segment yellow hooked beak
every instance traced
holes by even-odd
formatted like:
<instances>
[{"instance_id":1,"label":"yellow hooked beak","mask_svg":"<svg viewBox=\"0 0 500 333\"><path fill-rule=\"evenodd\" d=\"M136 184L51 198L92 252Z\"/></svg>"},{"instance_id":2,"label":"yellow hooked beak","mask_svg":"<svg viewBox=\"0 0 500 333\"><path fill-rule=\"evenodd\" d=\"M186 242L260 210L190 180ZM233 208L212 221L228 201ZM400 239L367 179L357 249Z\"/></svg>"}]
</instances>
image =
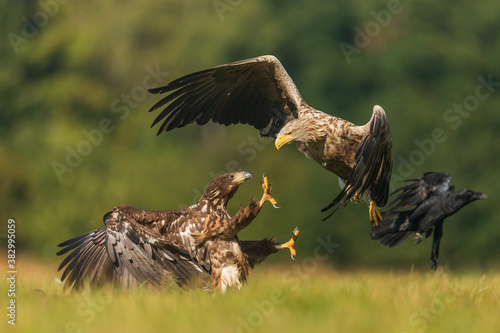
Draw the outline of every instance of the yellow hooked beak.
<instances>
[{"instance_id":1,"label":"yellow hooked beak","mask_svg":"<svg viewBox=\"0 0 500 333\"><path fill-rule=\"evenodd\" d=\"M283 145L284 145L288 143L294 139L294 138L291 134L288 134L284 135L280 135L276 138L275 142L275 146L278 151Z\"/></svg>"}]
</instances>

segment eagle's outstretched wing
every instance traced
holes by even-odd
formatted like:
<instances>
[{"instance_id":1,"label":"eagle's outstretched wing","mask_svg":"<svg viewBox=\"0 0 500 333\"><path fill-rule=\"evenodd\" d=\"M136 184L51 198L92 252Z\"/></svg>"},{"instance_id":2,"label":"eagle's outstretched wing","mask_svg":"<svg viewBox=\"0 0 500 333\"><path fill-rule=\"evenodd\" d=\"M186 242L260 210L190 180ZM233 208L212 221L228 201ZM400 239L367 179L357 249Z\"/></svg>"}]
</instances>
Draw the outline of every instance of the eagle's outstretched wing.
<instances>
[{"instance_id":1,"label":"eagle's outstretched wing","mask_svg":"<svg viewBox=\"0 0 500 333\"><path fill-rule=\"evenodd\" d=\"M169 277L181 285L208 272L202 264L191 258L187 251L159 239L157 234L140 224L129 215L116 209L107 213L103 218L105 226L98 229L59 244L63 249L56 254L61 255L73 250L61 263L59 270L67 266L60 280L66 280L66 287L74 284L74 288L81 287L86 278L92 285L96 282L108 279L112 279L124 286L147 283L157 286L164 284Z\"/></svg>"},{"instance_id":2,"label":"eagle's outstretched wing","mask_svg":"<svg viewBox=\"0 0 500 333\"><path fill-rule=\"evenodd\" d=\"M64 247L56 255L62 255L73 250L61 263L58 270L67 266L62 275L61 280L65 281L68 286L73 284L77 289L83 286L84 279L88 279L89 284L95 284L103 280L111 279L112 275L112 262L108 259L105 246L106 238L106 226L100 228L68 240L58 245L60 247Z\"/></svg>"},{"instance_id":3,"label":"eagle's outstretched wing","mask_svg":"<svg viewBox=\"0 0 500 333\"><path fill-rule=\"evenodd\" d=\"M392 192L390 195L398 194L396 198L389 204L390 209L394 211L400 208L407 209L413 206L418 205L428 198L431 195L436 192L444 191L448 191L451 178L450 174L438 172L428 172L421 176L423 177L405 180L411 183Z\"/></svg>"},{"instance_id":4,"label":"eagle's outstretched wing","mask_svg":"<svg viewBox=\"0 0 500 333\"><path fill-rule=\"evenodd\" d=\"M150 89L151 93L158 94L169 92L169 94L153 106L149 111L153 111L169 103L153 122L152 126L163 121L157 134L194 123L201 125L211 121L225 125L240 123L251 125L260 130L262 136L274 137L289 119L297 118L299 106L305 103L294 83L277 58L271 55L267 55L231 63L204 70L181 77L160 88Z\"/></svg>"}]
</instances>

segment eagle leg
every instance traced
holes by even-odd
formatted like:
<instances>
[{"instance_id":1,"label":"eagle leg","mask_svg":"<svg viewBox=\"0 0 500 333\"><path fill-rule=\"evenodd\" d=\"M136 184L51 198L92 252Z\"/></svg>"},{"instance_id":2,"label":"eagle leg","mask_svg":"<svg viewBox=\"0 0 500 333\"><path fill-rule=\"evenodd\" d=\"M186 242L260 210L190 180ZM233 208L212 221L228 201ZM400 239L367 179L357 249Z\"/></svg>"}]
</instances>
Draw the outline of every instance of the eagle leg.
<instances>
[{"instance_id":1,"label":"eagle leg","mask_svg":"<svg viewBox=\"0 0 500 333\"><path fill-rule=\"evenodd\" d=\"M292 232L292 236L288 242L281 244L277 245L277 249L279 250L284 249L286 248L290 250L292 260L295 260L294 256L296 255L296 251L294 245L299 233L298 225Z\"/></svg>"},{"instance_id":2,"label":"eagle leg","mask_svg":"<svg viewBox=\"0 0 500 333\"><path fill-rule=\"evenodd\" d=\"M370 201L369 212L370 220L374 222L376 226L379 226L379 221L382 220L382 217L380 212L375 202L374 201Z\"/></svg>"},{"instance_id":3,"label":"eagle leg","mask_svg":"<svg viewBox=\"0 0 500 333\"><path fill-rule=\"evenodd\" d=\"M277 202L271 195L272 188L268 181L268 178L267 178L264 173L263 178L263 179L261 183L264 193L260 201L260 206L262 206L263 205L265 201L270 201L274 208L281 208L277 206L276 207Z\"/></svg>"}]
</instances>

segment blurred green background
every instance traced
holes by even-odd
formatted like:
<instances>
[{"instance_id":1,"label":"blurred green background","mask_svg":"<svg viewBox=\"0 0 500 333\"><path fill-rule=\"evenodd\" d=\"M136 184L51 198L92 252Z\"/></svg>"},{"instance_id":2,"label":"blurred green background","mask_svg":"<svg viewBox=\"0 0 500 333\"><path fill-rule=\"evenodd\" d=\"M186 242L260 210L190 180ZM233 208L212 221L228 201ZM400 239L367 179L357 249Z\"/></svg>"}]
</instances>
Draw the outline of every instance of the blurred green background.
<instances>
[{"instance_id":1,"label":"blurred green background","mask_svg":"<svg viewBox=\"0 0 500 333\"><path fill-rule=\"evenodd\" d=\"M2 1L0 25L0 166L1 234L5 236L8 217L17 220L17 250L44 260L54 260L58 242L101 226L103 215L115 206L126 204L145 209L174 209L194 203L213 176L236 168L251 171L255 178L242 186L230 205L231 212L262 194L258 180L264 171L269 176L281 209L277 210L268 205L252 225L240 234L242 239L258 239L273 235L285 241L296 224L302 229L297 245L299 259L314 256L319 237L338 244L327 262L337 268L362 268L428 269L431 242L429 238L417 246L410 240L393 250L372 242L366 204L350 204L324 223L320 211L340 191L336 178L289 145L277 152L271 140L261 140L256 130L248 126L190 126L156 137L157 128L149 128L156 115L146 112L159 98L145 93L145 88L162 85L182 75L224 63L270 53L279 57L309 105L361 125L369 121L374 103L385 107L393 134L394 180L416 177L427 171L449 172L457 189L468 188L486 193L490 199L471 204L446 221L439 264L457 270L498 268L500 260L500 227L493 208L498 204L499 181L500 69L500 2L491 0L479 3L420 1L266 1L262 0L170 1ZM283 253L270 260L290 260ZM438 141L432 137L437 128L442 130Z\"/></svg>"}]
</instances>

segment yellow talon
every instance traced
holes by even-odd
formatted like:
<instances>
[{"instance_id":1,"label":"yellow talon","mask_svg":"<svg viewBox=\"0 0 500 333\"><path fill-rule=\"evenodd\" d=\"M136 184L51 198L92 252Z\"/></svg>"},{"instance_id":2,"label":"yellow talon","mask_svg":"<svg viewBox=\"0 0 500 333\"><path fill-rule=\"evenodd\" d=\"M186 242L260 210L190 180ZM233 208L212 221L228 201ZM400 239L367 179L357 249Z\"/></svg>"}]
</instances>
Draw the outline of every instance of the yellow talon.
<instances>
[{"instance_id":1,"label":"yellow talon","mask_svg":"<svg viewBox=\"0 0 500 333\"><path fill-rule=\"evenodd\" d=\"M263 179L261 183L262 187L262 188L264 192L263 196L261 200L261 204L263 204L266 200L271 202L271 204L276 208L280 208L277 206L277 202L271 195L272 188L268 181L268 178L264 175L263 174Z\"/></svg>"},{"instance_id":2,"label":"yellow talon","mask_svg":"<svg viewBox=\"0 0 500 333\"><path fill-rule=\"evenodd\" d=\"M374 201L370 201L369 213L370 219L370 220L374 222L376 226L379 226L379 221L382 220L382 217L380 212L377 206Z\"/></svg>"},{"instance_id":3,"label":"yellow talon","mask_svg":"<svg viewBox=\"0 0 500 333\"><path fill-rule=\"evenodd\" d=\"M290 250L292 260L295 260L294 256L296 255L296 251L294 247L294 244L298 236L299 232L298 225L292 232L292 236L290 240L280 245L280 249L284 249L286 248Z\"/></svg>"}]
</instances>

